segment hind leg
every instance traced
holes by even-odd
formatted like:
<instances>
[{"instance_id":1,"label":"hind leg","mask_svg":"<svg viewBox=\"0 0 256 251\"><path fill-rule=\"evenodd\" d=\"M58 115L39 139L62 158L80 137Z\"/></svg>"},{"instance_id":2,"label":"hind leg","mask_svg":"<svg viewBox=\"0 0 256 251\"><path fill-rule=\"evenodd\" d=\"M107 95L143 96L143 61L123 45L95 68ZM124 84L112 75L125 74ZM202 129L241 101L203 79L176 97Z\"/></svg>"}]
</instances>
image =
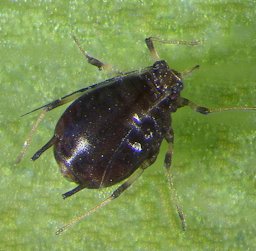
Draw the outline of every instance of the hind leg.
<instances>
[{"instance_id":1,"label":"hind leg","mask_svg":"<svg viewBox=\"0 0 256 251\"><path fill-rule=\"evenodd\" d=\"M180 219L181 220L182 230L186 231L186 223L184 214L181 206L180 206L178 197L176 191L174 187L173 182L171 171L171 166L173 151L174 133L172 128L170 128L168 132L165 136L165 138L168 143L168 149L165 155L164 165L166 169L167 173L168 181L171 194L171 198L174 203Z\"/></svg>"}]
</instances>

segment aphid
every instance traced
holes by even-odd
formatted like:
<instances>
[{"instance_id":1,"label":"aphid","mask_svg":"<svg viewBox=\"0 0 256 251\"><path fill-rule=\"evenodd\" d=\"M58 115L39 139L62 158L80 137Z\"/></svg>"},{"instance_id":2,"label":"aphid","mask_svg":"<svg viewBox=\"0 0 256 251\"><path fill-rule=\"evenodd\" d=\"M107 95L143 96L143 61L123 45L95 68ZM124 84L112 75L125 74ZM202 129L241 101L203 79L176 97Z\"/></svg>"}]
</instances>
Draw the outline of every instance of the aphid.
<instances>
[{"instance_id":1,"label":"aphid","mask_svg":"<svg viewBox=\"0 0 256 251\"><path fill-rule=\"evenodd\" d=\"M38 110L43 110L33 127L20 155L17 160L18 163L23 157L25 152L38 125L47 112L70 101L75 100L65 111L58 121L53 135L49 141L33 155L32 160L38 159L44 151L53 146L55 158L59 165L62 175L66 178L78 184L75 188L63 194L64 199L85 188L96 189L111 186L122 181L120 186L106 199L83 215L76 218L58 230L56 234L60 233L70 226L99 209L118 197L156 160L161 143L165 139L168 143L168 149L165 156L164 164L168 174L169 186L173 191L172 177L170 171L174 134L171 124L171 113L182 107L187 106L202 114L231 110L256 110L256 107L236 107L216 109L211 109L197 105L191 101L180 96L183 87L183 77L200 66L197 65L188 71L181 73L169 67L166 61L160 59L153 45L153 41L158 41L164 43L175 43L193 45L197 42L175 41L166 41L151 37L144 40L152 56L155 61L153 65L142 70L125 73L120 73L115 77L94 85L81 89L30 112ZM99 60L88 55L81 47L75 37L73 38L89 63L101 69L106 69L110 66ZM175 192L173 200L180 218L183 230L185 230L185 219L182 209L179 205Z\"/></svg>"}]
</instances>

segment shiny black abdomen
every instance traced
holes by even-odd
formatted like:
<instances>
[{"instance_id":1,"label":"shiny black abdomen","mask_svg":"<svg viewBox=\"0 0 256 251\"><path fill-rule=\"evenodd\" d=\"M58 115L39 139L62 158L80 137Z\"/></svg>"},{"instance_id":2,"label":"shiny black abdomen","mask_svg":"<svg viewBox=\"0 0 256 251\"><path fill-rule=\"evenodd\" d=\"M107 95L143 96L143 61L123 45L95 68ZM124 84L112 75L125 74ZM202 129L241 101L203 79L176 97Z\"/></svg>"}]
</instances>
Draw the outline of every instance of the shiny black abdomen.
<instances>
[{"instance_id":1,"label":"shiny black abdomen","mask_svg":"<svg viewBox=\"0 0 256 251\"><path fill-rule=\"evenodd\" d=\"M55 157L59 164L62 172L65 177L83 185L88 188L96 188L110 186L128 177L145 161L157 155L161 143L170 123L169 103L167 97L163 99L164 102L157 103L161 95L152 85L152 80L149 72L141 74L123 76L112 79L109 83L104 84L86 93L70 105L58 121L55 131L56 142L54 145L54 151Z\"/></svg>"}]
</instances>

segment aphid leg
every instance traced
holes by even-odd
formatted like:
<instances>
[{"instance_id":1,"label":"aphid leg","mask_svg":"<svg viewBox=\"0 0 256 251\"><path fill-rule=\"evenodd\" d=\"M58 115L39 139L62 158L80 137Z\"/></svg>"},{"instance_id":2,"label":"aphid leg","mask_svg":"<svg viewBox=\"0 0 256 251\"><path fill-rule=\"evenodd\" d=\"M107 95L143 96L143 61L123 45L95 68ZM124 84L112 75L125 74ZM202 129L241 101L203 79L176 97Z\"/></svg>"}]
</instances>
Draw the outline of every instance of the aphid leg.
<instances>
[{"instance_id":1,"label":"aphid leg","mask_svg":"<svg viewBox=\"0 0 256 251\"><path fill-rule=\"evenodd\" d=\"M58 107L70 102L75 99L81 96L87 91L92 88L96 86L96 84L91 86L90 86L76 91L72 93L62 97L59 99L55 100L52 102L42 106L22 115L22 117L36 111L41 110L43 110L42 111L39 116L35 123L33 124L32 128L23 145L22 149L15 162L16 164L20 162L23 158L32 140L32 138L36 130L40 123L44 118L47 112ZM31 158L34 160L37 158L33 159L35 155Z\"/></svg>"},{"instance_id":2,"label":"aphid leg","mask_svg":"<svg viewBox=\"0 0 256 251\"><path fill-rule=\"evenodd\" d=\"M168 133L165 136L165 138L168 143L168 149L165 155L165 157L164 164L167 171L167 174L169 185L171 196L172 201L173 201L181 221L182 229L184 232L186 229L186 225L185 216L181 207L180 204L177 193L174 187L173 182L171 171L171 166L173 150L174 133L172 128L170 128Z\"/></svg>"},{"instance_id":3,"label":"aphid leg","mask_svg":"<svg viewBox=\"0 0 256 251\"><path fill-rule=\"evenodd\" d=\"M180 107L188 106L195 111L200 113L206 115L210 113L222 112L227 111L243 111L256 110L256 107L235 107L217 108L210 108L199 106L193 102L185 98L180 97L178 101Z\"/></svg>"},{"instance_id":4,"label":"aphid leg","mask_svg":"<svg viewBox=\"0 0 256 251\"><path fill-rule=\"evenodd\" d=\"M153 42L154 38L152 37L148 37L150 38L146 38L145 41L148 48L151 54L152 58L156 61L160 59L160 58L154 46Z\"/></svg>"},{"instance_id":5,"label":"aphid leg","mask_svg":"<svg viewBox=\"0 0 256 251\"><path fill-rule=\"evenodd\" d=\"M44 152L54 144L56 140L56 138L54 135L48 142L33 155L31 159L32 160L34 161L40 157L43 152Z\"/></svg>"},{"instance_id":6,"label":"aphid leg","mask_svg":"<svg viewBox=\"0 0 256 251\"><path fill-rule=\"evenodd\" d=\"M31 143L33 137L35 133L37 128L44 118L47 112L53 109L66 103L71 101L71 97L72 96L77 96L78 95L76 95L78 91L74 94L75 95L71 94L65 97L54 101L48 104L41 107L35 109L21 116L23 116L27 115L35 111L42 109L42 111L39 115L37 120L36 121L33 125L24 143L23 144L22 149L20 153L16 159L15 163L18 164L23 158L28 148ZM39 152L41 149L32 157L32 160L34 160L38 158L41 154L43 151L39 154L40 153ZM50 147L48 145L53 138L42 148L45 148L46 146ZM36 157L38 154L40 155L37 157ZM72 98L76 98L74 97L72 97Z\"/></svg>"},{"instance_id":7,"label":"aphid leg","mask_svg":"<svg viewBox=\"0 0 256 251\"><path fill-rule=\"evenodd\" d=\"M189 69L186 70L181 73L181 77L184 78L188 76L195 70L199 69L200 66L198 65L194 66L193 68Z\"/></svg>"},{"instance_id":8,"label":"aphid leg","mask_svg":"<svg viewBox=\"0 0 256 251\"><path fill-rule=\"evenodd\" d=\"M177 40L166 40L155 37L150 37L145 39L146 44L151 54L152 58L156 61L160 59L160 58L155 48L153 43L154 41L167 44L172 44L183 45L192 46L200 44L200 41L196 40L195 41Z\"/></svg>"},{"instance_id":9,"label":"aphid leg","mask_svg":"<svg viewBox=\"0 0 256 251\"><path fill-rule=\"evenodd\" d=\"M28 148L31 143L33 135L34 135L36 130L38 127L40 123L43 119L44 118L47 111L48 110L44 109L43 110L38 117L38 118L33 125L30 132L29 133L22 147L22 149L20 153L16 159L15 163L18 164L23 158Z\"/></svg>"},{"instance_id":10,"label":"aphid leg","mask_svg":"<svg viewBox=\"0 0 256 251\"><path fill-rule=\"evenodd\" d=\"M133 174L123 183L107 198L99 204L93 208L86 212L82 215L75 218L65 225L60 228L56 231L56 235L58 235L60 234L76 223L82 220L90 215L99 209L105 206L115 199L117 198L128 188L140 177L144 170L144 169L145 168L141 167Z\"/></svg>"},{"instance_id":11,"label":"aphid leg","mask_svg":"<svg viewBox=\"0 0 256 251\"><path fill-rule=\"evenodd\" d=\"M91 56L83 49L78 40L73 34L72 37L74 41L83 55L84 55L89 64L93 65L97 67L98 67L99 70L108 70L112 71L112 66L108 64L106 64L99 60Z\"/></svg>"},{"instance_id":12,"label":"aphid leg","mask_svg":"<svg viewBox=\"0 0 256 251\"><path fill-rule=\"evenodd\" d=\"M210 109L206 107L203 107L199 106L191 101L185 98L181 97L180 96L178 100L177 100L179 107L189 106L189 107L195 111L200 113L205 114L205 115L210 113Z\"/></svg>"},{"instance_id":13,"label":"aphid leg","mask_svg":"<svg viewBox=\"0 0 256 251\"><path fill-rule=\"evenodd\" d=\"M85 188L85 186L83 185L78 185L78 186L71 190L63 194L62 195L63 199L67 199L66 198L71 196Z\"/></svg>"}]
</instances>

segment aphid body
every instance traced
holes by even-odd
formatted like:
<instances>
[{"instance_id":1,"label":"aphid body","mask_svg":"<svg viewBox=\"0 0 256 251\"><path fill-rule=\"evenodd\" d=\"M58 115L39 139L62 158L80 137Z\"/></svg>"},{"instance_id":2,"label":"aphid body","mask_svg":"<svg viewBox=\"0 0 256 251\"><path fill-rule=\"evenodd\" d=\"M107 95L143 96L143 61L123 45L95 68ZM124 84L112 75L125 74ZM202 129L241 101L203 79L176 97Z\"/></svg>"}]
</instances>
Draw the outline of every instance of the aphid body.
<instances>
[{"instance_id":1,"label":"aphid body","mask_svg":"<svg viewBox=\"0 0 256 251\"><path fill-rule=\"evenodd\" d=\"M111 186L119 182L124 181L110 196L98 205L58 230L57 235L74 223L89 215L119 196L124 191L142 174L144 170L156 160L161 144L164 139L168 142L168 149L165 156L165 165L168 176L170 188L172 188L172 183L170 171L174 135L171 125L171 114L181 107L188 106L197 112L204 114L229 110L255 110L255 107L240 107L222 108L214 110L199 106L187 99L180 96L183 86L182 77L198 67L198 65L187 72L180 73L170 68L166 62L160 59L153 45L153 40L160 41L155 38L147 38L146 43L155 61L153 65L142 70L119 74L118 76L82 89L70 94L32 111L43 110L34 126L21 154L18 161L22 158L36 128L47 112L70 101L75 100L65 111L57 122L54 133L50 141L34 154L31 160L36 160L44 151L53 145L55 158L64 177L78 184L75 188L62 195L64 199L85 188L96 189ZM88 55L80 46L76 38L73 38L90 64L97 66L99 69L108 68L106 64ZM185 219L181 208L174 193L174 202L181 220L183 229L185 229Z\"/></svg>"},{"instance_id":2,"label":"aphid body","mask_svg":"<svg viewBox=\"0 0 256 251\"><path fill-rule=\"evenodd\" d=\"M183 87L180 77L170 70L165 61L158 61L151 67L149 67L139 73L131 73L127 75L114 78L106 81L93 88L71 104L64 113L59 120L56 127L54 137L54 154L64 176L87 188L96 188L110 186L127 178L140 166L152 164L156 158L163 138L170 132L170 113L175 111L179 106L177 100Z\"/></svg>"}]
</instances>

